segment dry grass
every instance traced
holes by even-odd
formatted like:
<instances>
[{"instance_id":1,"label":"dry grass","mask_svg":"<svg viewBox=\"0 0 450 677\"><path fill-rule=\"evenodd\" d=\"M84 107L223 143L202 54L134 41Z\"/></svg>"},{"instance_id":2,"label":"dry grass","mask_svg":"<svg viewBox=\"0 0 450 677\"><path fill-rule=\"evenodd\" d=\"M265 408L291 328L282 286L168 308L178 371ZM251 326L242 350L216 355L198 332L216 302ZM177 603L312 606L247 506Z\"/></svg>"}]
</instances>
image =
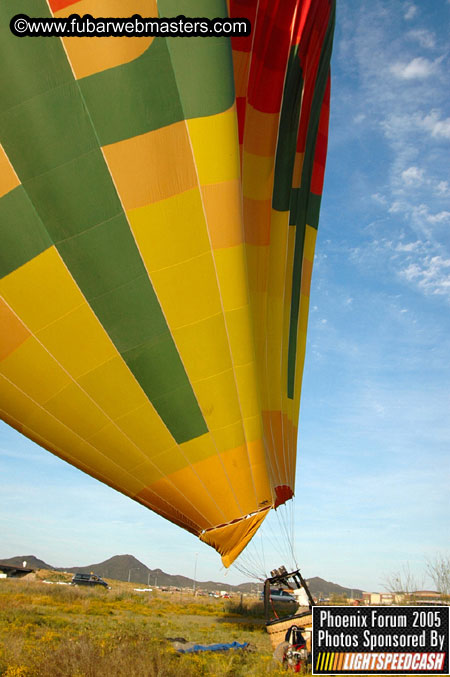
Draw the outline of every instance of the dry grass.
<instances>
[{"instance_id":1,"label":"dry grass","mask_svg":"<svg viewBox=\"0 0 450 677\"><path fill-rule=\"evenodd\" d=\"M242 677L272 676L286 674L273 664L270 642L260 615L260 605L240 605L239 600L218 600L177 593L173 595L135 593L125 584L109 591L12 580L2 580L0 584L0 674L4 677L168 677L174 675L197 677L203 675ZM245 651L180 655L175 652L166 637L180 637L200 643L231 642L249 642L251 650Z\"/></svg>"},{"instance_id":2,"label":"dry grass","mask_svg":"<svg viewBox=\"0 0 450 677\"><path fill-rule=\"evenodd\" d=\"M0 677L180 677L286 677L287 673L273 661L271 644L262 617L262 606L258 601L222 600L195 598L192 594L132 593L133 584L114 583L113 590L93 589L44 584L40 581L0 580ZM179 655L172 648L168 638L182 637L198 643L249 642L249 650L230 652Z\"/></svg>"}]
</instances>

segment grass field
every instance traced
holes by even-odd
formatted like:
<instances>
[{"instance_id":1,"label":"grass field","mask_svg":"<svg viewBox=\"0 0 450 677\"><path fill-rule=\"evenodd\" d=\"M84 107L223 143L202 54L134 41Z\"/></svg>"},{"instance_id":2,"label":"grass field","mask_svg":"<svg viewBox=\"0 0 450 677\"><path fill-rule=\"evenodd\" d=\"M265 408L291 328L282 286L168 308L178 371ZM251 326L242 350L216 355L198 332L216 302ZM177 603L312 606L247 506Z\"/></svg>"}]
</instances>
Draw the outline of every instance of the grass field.
<instances>
[{"instance_id":1,"label":"grass field","mask_svg":"<svg viewBox=\"0 0 450 677\"><path fill-rule=\"evenodd\" d=\"M110 581L113 589L83 588L55 583L70 580L72 576L55 572L49 575L54 585L46 585L40 580L50 572L38 572L38 580L0 579L0 677L198 677L208 675L218 677L287 677L287 672L273 660L270 642L264 623L262 604L256 600L235 598L226 600L195 596L190 592L133 592L135 584ZM182 654L175 652L168 638L180 638L200 644L248 642L248 649L219 653Z\"/></svg>"},{"instance_id":2,"label":"grass field","mask_svg":"<svg viewBox=\"0 0 450 677\"><path fill-rule=\"evenodd\" d=\"M163 677L177 675L188 677L207 675L241 677L287 675L273 661L270 643L261 614L261 606L255 601L242 609L239 598L227 600L196 597L187 593L134 593L133 584L115 583L111 590L85 588L9 579L0 581L0 676L5 677L95 677L99 676L124 677ZM167 639L177 637L200 643L233 642L249 642L249 649L221 653L177 654Z\"/></svg>"}]
</instances>

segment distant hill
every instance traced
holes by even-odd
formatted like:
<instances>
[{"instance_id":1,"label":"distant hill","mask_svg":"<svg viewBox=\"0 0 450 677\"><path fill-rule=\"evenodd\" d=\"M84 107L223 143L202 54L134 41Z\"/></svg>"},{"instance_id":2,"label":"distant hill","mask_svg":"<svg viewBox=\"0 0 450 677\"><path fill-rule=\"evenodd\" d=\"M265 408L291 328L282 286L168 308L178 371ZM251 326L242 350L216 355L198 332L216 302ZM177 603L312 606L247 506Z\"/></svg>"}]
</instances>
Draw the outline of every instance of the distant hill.
<instances>
[{"instance_id":1,"label":"distant hill","mask_svg":"<svg viewBox=\"0 0 450 677\"><path fill-rule=\"evenodd\" d=\"M25 555L21 556L17 556L7 559L0 559L0 563L21 568L23 567L23 562L26 562L26 568L39 569L45 569L52 570L53 568L48 564L32 555Z\"/></svg>"},{"instance_id":2,"label":"distant hill","mask_svg":"<svg viewBox=\"0 0 450 677\"><path fill-rule=\"evenodd\" d=\"M314 577L306 580L312 595L320 597L329 597L332 595L336 595L357 598L362 598L362 590L346 588L334 583L325 580L319 577Z\"/></svg>"},{"instance_id":3,"label":"distant hill","mask_svg":"<svg viewBox=\"0 0 450 677\"><path fill-rule=\"evenodd\" d=\"M28 568L43 569L76 573L88 573L92 572L101 577L122 581L130 581L135 583L165 587L192 588L194 584L193 579L185 576L168 574L160 569L151 569L130 554L114 556L102 562L79 567L54 567L32 555L17 556L7 559L1 559L0 563L21 567L25 560ZM307 579L308 585L313 595L321 597L327 597L334 595L362 597L362 590L346 588L318 577ZM197 581L196 586L204 590L211 591L225 589L229 589L241 592L248 592L262 589L262 584L250 582L234 586L227 583L212 581Z\"/></svg>"},{"instance_id":4,"label":"distant hill","mask_svg":"<svg viewBox=\"0 0 450 677\"><path fill-rule=\"evenodd\" d=\"M180 575L174 575L168 574L159 569L151 569L133 556L128 555L116 555L103 562L80 567L65 568L64 571L76 573L87 573L92 572L104 578L125 581L162 586L189 587L193 587L193 579ZM209 582L215 589L222 584L219 583ZM203 588L206 584L202 583Z\"/></svg>"},{"instance_id":5,"label":"distant hill","mask_svg":"<svg viewBox=\"0 0 450 677\"><path fill-rule=\"evenodd\" d=\"M127 581L130 573L130 581L136 582L142 580L145 573L146 580L150 570L141 562L131 555L121 555L119 556L114 556L103 562L88 565L80 567L73 567L65 568L64 571L75 573L88 573L92 572L99 576L113 579Z\"/></svg>"},{"instance_id":6,"label":"distant hill","mask_svg":"<svg viewBox=\"0 0 450 677\"><path fill-rule=\"evenodd\" d=\"M187 587L193 588L194 583L193 579L185 576L168 574L160 569L151 569L133 556L128 554L114 556L103 562L76 567L55 567L32 555L18 556L7 559L0 559L0 563L21 567L25 560L29 568L76 573L88 573L92 572L101 577L122 581L130 581L135 583L155 585L162 587L170 586L182 588ZM197 581L196 586L211 591L223 589L234 588L240 589L247 585L251 588L252 584L242 584L242 586L230 586L222 582L208 581Z\"/></svg>"}]
</instances>

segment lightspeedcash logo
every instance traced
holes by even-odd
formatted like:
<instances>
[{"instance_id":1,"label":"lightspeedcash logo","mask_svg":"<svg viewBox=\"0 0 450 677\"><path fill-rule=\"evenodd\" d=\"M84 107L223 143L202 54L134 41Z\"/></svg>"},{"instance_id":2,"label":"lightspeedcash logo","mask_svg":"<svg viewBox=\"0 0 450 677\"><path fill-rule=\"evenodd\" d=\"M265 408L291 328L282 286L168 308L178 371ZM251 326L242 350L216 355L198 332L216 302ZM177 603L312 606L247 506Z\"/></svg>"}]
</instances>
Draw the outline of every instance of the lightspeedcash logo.
<instances>
[{"instance_id":1,"label":"lightspeedcash logo","mask_svg":"<svg viewBox=\"0 0 450 677\"><path fill-rule=\"evenodd\" d=\"M374 673L393 674L410 672L416 674L449 674L449 607L313 607L313 674L340 674L353 673L370 674Z\"/></svg>"}]
</instances>

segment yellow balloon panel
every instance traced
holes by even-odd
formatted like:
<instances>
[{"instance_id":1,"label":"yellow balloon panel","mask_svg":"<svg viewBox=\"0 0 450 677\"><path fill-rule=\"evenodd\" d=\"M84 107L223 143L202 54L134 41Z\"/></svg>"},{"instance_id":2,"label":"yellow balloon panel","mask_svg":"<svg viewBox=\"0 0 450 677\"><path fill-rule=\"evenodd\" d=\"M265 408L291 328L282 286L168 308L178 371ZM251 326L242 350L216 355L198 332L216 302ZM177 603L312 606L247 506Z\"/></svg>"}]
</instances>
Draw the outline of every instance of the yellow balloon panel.
<instances>
[{"instance_id":1,"label":"yellow balloon panel","mask_svg":"<svg viewBox=\"0 0 450 677\"><path fill-rule=\"evenodd\" d=\"M209 17L245 15L252 23L252 35L233 38L16 38L9 30L9 19L17 12L13 0L0 4L0 37L4 51L0 121L0 322L1 412L6 421L50 451L198 536L220 552L227 567L248 543L270 509L291 498L294 490L297 429L312 267L326 152L329 92L329 65L334 17L333 0L311 0L308 11L299 0L282 3L211 0L24 0L20 9L31 16L64 18L76 13L97 16L164 16L186 14Z\"/></svg>"}]
</instances>

